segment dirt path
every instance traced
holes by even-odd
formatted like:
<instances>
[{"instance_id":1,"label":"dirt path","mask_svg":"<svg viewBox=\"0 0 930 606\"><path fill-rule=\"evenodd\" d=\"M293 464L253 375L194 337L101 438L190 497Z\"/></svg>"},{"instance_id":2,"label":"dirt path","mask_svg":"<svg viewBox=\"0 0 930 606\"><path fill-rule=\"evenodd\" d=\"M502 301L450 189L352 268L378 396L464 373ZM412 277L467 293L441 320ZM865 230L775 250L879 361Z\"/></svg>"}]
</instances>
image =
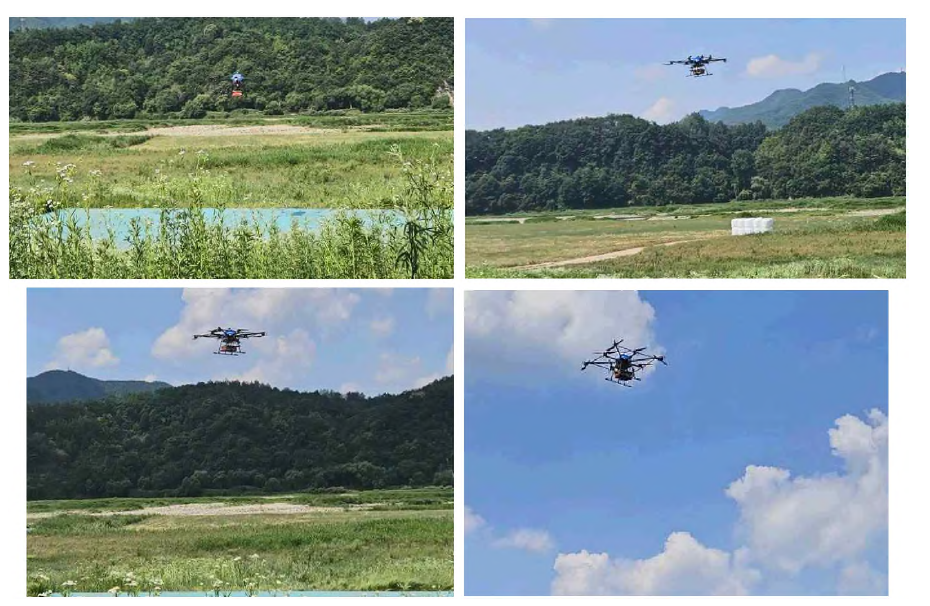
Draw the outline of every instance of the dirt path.
<instances>
[{"instance_id":1,"label":"dirt path","mask_svg":"<svg viewBox=\"0 0 930 606\"><path fill-rule=\"evenodd\" d=\"M514 267L509 269L525 270L550 268L591 263L640 254L647 246L642 246L601 254L578 258ZM692 239L663 243L655 246L670 246L683 243L697 241L697 239Z\"/></svg>"},{"instance_id":2,"label":"dirt path","mask_svg":"<svg viewBox=\"0 0 930 606\"><path fill-rule=\"evenodd\" d=\"M528 218L497 217L499 218L481 218L472 220L475 223L515 223L524 224Z\"/></svg>"},{"instance_id":3,"label":"dirt path","mask_svg":"<svg viewBox=\"0 0 930 606\"><path fill-rule=\"evenodd\" d=\"M148 507L130 510L114 511L90 512L79 510L44 512L29 514L27 518L32 519L45 518L63 514L88 515L102 517L120 515L156 515L179 516L216 516L274 514L295 514L343 511L344 507L328 507L279 502L238 505L230 505L220 502L214 503L193 503ZM346 507L353 510L369 509L372 505L354 505Z\"/></svg>"},{"instance_id":4,"label":"dirt path","mask_svg":"<svg viewBox=\"0 0 930 606\"><path fill-rule=\"evenodd\" d=\"M29 133L11 136L11 140L47 139L68 134L89 134L94 136L111 137L142 134L154 136L177 137L203 137L273 135L318 134L337 132L342 129L328 129L308 127L286 124L269 124L246 126L230 126L219 124L196 124L165 127L157 127L149 128L143 131L113 131L100 133L92 131L71 131L60 133Z\"/></svg>"}]
</instances>

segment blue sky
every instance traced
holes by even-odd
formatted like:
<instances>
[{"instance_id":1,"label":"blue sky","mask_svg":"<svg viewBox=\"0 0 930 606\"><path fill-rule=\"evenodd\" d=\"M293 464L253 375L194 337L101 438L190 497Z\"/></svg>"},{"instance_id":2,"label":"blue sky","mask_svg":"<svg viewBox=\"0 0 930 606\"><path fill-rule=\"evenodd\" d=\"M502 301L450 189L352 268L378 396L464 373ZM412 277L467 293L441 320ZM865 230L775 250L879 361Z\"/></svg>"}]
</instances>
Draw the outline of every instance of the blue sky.
<instances>
[{"instance_id":1,"label":"blue sky","mask_svg":"<svg viewBox=\"0 0 930 606\"><path fill-rule=\"evenodd\" d=\"M466 593L472 595L575 593L743 593L817 594L887 592L887 294L883 292L798 291L522 292L469 292L466 297L465 408ZM579 372L580 363L591 352L606 347L614 336L667 354L669 367L659 367L631 390L605 382L596 371Z\"/></svg>"},{"instance_id":2,"label":"blue sky","mask_svg":"<svg viewBox=\"0 0 930 606\"><path fill-rule=\"evenodd\" d=\"M694 111L740 106L759 101L777 89L794 88L804 90L823 82L841 82L845 64L847 78L862 81L883 73L906 68L905 19L470 19L466 21L465 118L467 129L509 128L588 116L629 113L663 123L679 119ZM684 66L662 66L665 62L699 54L728 57L728 64L714 64L711 78L687 78Z\"/></svg>"},{"instance_id":3,"label":"blue sky","mask_svg":"<svg viewBox=\"0 0 930 606\"><path fill-rule=\"evenodd\" d=\"M452 374L453 304L452 289L337 289L297 288L275 289L60 288L28 290L27 370L30 377L50 368L68 368L100 379L149 379L178 384L221 379L257 380L277 386L303 390L329 389L373 394L411 389L439 377ZM205 332L219 325L268 332L267 337L244 342L246 354L236 357L211 355L217 344L190 338L196 332Z\"/></svg>"}]
</instances>

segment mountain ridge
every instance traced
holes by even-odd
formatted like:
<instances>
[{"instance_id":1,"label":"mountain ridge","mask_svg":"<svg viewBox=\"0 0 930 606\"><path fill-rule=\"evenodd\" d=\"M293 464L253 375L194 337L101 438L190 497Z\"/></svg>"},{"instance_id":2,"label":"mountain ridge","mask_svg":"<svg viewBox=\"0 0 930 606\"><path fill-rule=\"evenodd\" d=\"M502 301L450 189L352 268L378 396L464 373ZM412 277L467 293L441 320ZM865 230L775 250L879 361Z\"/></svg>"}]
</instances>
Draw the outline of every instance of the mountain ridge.
<instances>
[{"instance_id":1,"label":"mountain ridge","mask_svg":"<svg viewBox=\"0 0 930 606\"><path fill-rule=\"evenodd\" d=\"M121 395L131 393L149 392L172 387L169 383L158 381L130 380L101 380L69 370L56 370L43 371L34 377L27 377L27 404L47 404L69 402L77 402L105 398L112 395Z\"/></svg>"},{"instance_id":2,"label":"mountain ridge","mask_svg":"<svg viewBox=\"0 0 930 606\"><path fill-rule=\"evenodd\" d=\"M791 118L813 107L828 105L844 108L848 105L848 88L851 83L855 89L855 101L857 106L865 106L890 103L906 102L906 72L888 72L863 82L850 81L846 83L821 83L804 91L793 88L776 90L760 101L742 106L733 107L723 106L713 110L702 110L697 113L711 122L722 122L728 125L744 124L760 121L770 128L776 128L786 125Z\"/></svg>"}]
</instances>

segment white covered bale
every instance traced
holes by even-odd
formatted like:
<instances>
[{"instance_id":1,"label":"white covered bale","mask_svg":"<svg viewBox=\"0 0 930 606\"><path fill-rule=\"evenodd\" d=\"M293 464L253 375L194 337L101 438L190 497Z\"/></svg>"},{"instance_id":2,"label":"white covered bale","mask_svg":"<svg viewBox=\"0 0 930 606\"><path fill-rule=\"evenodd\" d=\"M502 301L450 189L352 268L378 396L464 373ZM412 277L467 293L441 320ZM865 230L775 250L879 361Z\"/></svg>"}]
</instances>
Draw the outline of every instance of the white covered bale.
<instances>
[{"instance_id":1,"label":"white covered bale","mask_svg":"<svg viewBox=\"0 0 930 606\"><path fill-rule=\"evenodd\" d=\"M731 234L735 236L738 235L747 235L761 233L768 233L774 231L774 219L770 218L739 218L731 220Z\"/></svg>"}]
</instances>

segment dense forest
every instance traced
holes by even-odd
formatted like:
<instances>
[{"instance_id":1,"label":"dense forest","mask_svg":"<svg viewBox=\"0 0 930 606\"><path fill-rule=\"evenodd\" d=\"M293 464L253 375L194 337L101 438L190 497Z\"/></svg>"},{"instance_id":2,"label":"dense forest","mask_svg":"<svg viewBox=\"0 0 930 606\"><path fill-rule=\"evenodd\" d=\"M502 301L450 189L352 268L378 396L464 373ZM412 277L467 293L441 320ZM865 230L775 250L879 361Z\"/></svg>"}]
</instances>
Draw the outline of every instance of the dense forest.
<instances>
[{"instance_id":1,"label":"dense forest","mask_svg":"<svg viewBox=\"0 0 930 606\"><path fill-rule=\"evenodd\" d=\"M10 119L40 121L176 116L198 118L210 111L261 110L268 114L314 110L358 109L363 111L448 106L449 97L436 91L446 83L453 85L453 18L409 18L376 20L324 18L148 18L72 28L27 30L10 32ZM230 96L230 75L237 70L245 74L244 97Z\"/></svg>"},{"instance_id":2,"label":"dense forest","mask_svg":"<svg viewBox=\"0 0 930 606\"><path fill-rule=\"evenodd\" d=\"M786 126L772 132L760 122L732 126L710 122L695 113L676 123L661 125L625 114L581 119L515 129L466 132L466 214L478 214L536 210L608 208L636 205L662 205L845 195L866 197L905 195L906 106L902 103L877 105L844 110L831 106L815 107L792 118Z\"/></svg>"},{"instance_id":3,"label":"dense forest","mask_svg":"<svg viewBox=\"0 0 930 606\"><path fill-rule=\"evenodd\" d=\"M187 496L309 490L339 487L358 489L407 486L452 485L453 453L453 377L446 377L417 390L375 397L329 392L304 393L253 383L227 382L204 383L144 393L127 394L89 402L29 406L27 414L28 499L56 499L135 496Z\"/></svg>"}]
</instances>

